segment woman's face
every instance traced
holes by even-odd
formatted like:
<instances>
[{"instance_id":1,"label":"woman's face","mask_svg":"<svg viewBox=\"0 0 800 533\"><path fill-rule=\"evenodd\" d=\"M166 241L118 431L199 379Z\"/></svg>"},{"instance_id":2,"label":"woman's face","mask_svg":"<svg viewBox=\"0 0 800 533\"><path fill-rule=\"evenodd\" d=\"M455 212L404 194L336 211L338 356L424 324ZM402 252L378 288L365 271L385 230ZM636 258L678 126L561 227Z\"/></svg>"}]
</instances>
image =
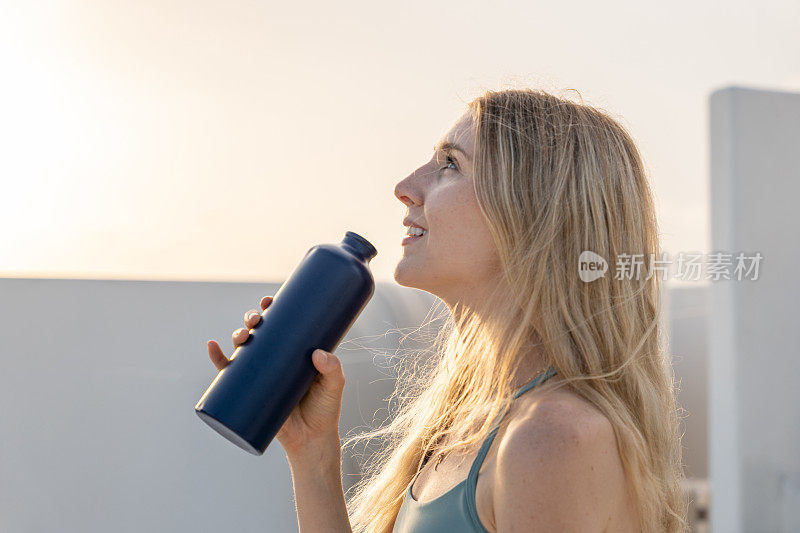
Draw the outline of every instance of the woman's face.
<instances>
[{"instance_id":1,"label":"woman's face","mask_svg":"<svg viewBox=\"0 0 800 533\"><path fill-rule=\"evenodd\" d=\"M395 268L394 277L397 284L422 289L435 295L452 307L457 302L469 307L480 303L480 299L499 271L498 256L483 215L478 206L474 190L472 168L475 133L471 112L467 111L445 135L437 145L431 159L397 184L394 192L396 197L408 207L407 220L426 229L425 234L402 246L403 256Z\"/></svg>"}]
</instances>

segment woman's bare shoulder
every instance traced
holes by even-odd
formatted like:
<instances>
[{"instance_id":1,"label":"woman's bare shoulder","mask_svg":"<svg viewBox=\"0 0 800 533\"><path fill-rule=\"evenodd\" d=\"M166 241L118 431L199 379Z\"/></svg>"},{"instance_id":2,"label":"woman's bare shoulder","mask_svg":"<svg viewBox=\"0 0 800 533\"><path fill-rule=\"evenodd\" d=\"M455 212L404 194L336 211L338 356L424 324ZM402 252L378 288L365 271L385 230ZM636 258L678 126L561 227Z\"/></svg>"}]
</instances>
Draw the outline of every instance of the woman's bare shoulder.
<instances>
[{"instance_id":1,"label":"woman's bare shoulder","mask_svg":"<svg viewBox=\"0 0 800 533\"><path fill-rule=\"evenodd\" d=\"M540 395L533 394L528 398L520 397L521 402L513 421L518 424L535 425L566 424L577 425L591 429L612 429L611 423L602 411L590 402L566 387L553 390L547 391Z\"/></svg>"},{"instance_id":2,"label":"woman's bare shoulder","mask_svg":"<svg viewBox=\"0 0 800 533\"><path fill-rule=\"evenodd\" d=\"M569 524L579 529L584 527L593 528L607 524L624 490L624 485L614 432L610 422L601 411L573 392L565 389L558 389L521 403L515 416L511 419L498 447L494 484L495 489L493 506L496 524L513 523L546 515L554 527ZM583 513L575 514L576 505L583 509ZM614 485L621 490L610 489Z\"/></svg>"},{"instance_id":3,"label":"woman's bare shoulder","mask_svg":"<svg viewBox=\"0 0 800 533\"><path fill-rule=\"evenodd\" d=\"M604 467L608 470L621 468L614 428L607 416L598 407L568 388L559 388L540 395L531 395L527 402L521 403L515 416L510 421L504 437L528 440L540 447L546 446L563 447L568 441L587 449L590 445L592 450L584 449L603 455L606 459Z\"/></svg>"}]
</instances>

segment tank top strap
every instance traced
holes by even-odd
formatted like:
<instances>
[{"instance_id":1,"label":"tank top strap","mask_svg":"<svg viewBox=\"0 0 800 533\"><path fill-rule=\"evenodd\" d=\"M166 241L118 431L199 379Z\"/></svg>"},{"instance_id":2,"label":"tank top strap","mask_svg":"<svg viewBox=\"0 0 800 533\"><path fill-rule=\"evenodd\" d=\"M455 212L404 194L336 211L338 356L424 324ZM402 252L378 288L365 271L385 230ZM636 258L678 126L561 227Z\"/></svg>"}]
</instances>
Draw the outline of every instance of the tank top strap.
<instances>
[{"instance_id":1,"label":"tank top strap","mask_svg":"<svg viewBox=\"0 0 800 533\"><path fill-rule=\"evenodd\" d=\"M500 424L509 410L507 409L498 416L491 430L482 444L475 459L472 464L467 478L468 492L472 487L473 493L477 480L478 473L488 451L498 431ZM517 390L514 395L515 399L551 377L558 372L552 367L540 374Z\"/></svg>"},{"instance_id":2,"label":"tank top strap","mask_svg":"<svg viewBox=\"0 0 800 533\"><path fill-rule=\"evenodd\" d=\"M557 373L554 367L550 367L547 371L540 374L524 385L514 394L514 398L517 398L526 392L532 389L539 384L545 381Z\"/></svg>"},{"instance_id":3,"label":"tank top strap","mask_svg":"<svg viewBox=\"0 0 800 533\"><path fill-rule=\"evenodd\" d=\"M507 408L504 412L499 415L492 429L483 443L471 467L466 480L465 492L466 506L471 519L473 523L477 527L482 526L477 510L476 497L477 477L481 466L499 428L499 426L508 410ZM552 367L536 377L522 387L514 394L514 398L516 398L548 379L558 372Z\"/></svg>"}]
</instances>

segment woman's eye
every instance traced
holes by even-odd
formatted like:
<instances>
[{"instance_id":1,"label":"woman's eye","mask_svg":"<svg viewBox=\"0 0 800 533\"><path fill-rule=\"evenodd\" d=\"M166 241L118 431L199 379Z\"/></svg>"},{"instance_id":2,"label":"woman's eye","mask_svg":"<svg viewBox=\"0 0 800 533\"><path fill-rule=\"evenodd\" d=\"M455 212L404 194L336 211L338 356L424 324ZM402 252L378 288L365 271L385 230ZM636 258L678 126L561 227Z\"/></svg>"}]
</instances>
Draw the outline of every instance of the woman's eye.
<instances>
[{"instance_id":1,"label":"woman's eye","mask_svg":"<svg viewBox=\"0 0 800 533\"><path fill-rule=\"evenodd\" d=\"M449 168L456 170L458 169L456 161L449 155L447 155L446 158L447 165L441 168L441 170L443 170Z\"/></svg>"}]
</instances>

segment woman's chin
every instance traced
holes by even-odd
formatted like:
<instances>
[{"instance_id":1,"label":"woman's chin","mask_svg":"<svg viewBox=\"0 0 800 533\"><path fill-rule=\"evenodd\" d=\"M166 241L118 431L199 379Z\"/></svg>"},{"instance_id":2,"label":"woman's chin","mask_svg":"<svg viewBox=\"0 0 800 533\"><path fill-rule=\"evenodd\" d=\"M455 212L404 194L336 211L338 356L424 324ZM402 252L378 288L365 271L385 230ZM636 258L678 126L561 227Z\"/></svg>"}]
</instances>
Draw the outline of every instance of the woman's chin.
<instances>
[{"instance_id":1,"label":"woman's chin","mask_svg":"<svg viewBox=\"0 0 800 533\"><path fill-rule=\"evenodd\" d=\"M418 287L422 273L420 271L409 264L409 259L404 256L397 264L394 271L393 276L396 283L402 286L413 287Z\"/></svg>"}]
</instances>

